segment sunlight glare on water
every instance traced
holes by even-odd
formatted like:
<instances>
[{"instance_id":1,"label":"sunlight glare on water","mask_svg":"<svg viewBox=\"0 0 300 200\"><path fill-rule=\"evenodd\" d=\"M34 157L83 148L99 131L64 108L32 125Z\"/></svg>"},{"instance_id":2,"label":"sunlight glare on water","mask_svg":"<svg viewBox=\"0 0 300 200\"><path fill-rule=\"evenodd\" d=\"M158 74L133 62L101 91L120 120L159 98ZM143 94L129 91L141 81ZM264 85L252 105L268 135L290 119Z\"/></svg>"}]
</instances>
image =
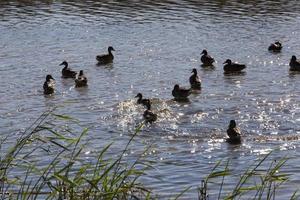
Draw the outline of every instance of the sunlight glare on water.
<instances>
[{"instance_id":1,"label":"sunlight glare on water","mask_svg":"<svg viewBox=\"0 0 300 200\"><path fill-rule=\"evenodd\" d=\"M133 146L127 158L132 160L150 144L154 144L152 153L148 155L153 162L154 169L148 169L146 178L141 180L162 197L167 198L189 186L199 186L202 179L216 162L223 159L231 159L234 171L242 171L249 162L275 150L277 157L291 156L287 171L292 174L291 183L299 186L299 174L295 168L299 162L299 145L300 119L299 94L300 75L288 71L291 55L299 55L300 50L299 35L300 28L299 1L264 1L258 0L240 1L236 0L170 1L84 1L78 0L70 2L60 1L12 1L0 1L0 67L1 75L0 98L1 136L10 135L11 144L24 129L44 111L55 106L60 106L59 112L69 115L79 120L83 126L91 128L88 135L89 147L85 154L90 158L93 154L93 149L99 149L111 141L115 142L111 155L122 150L131 134L143 120L144 107L136 104L135 96L139 91L153 102L153 111L158 114L158 122L145 126L136 139L139 143ZM202 92L190 95L189 102L174 102L171 94L174 84L189 87L188 79L192 68L196 68L202 80ZM61 78L61 68L60 63L66 59L74 71L84 70L89 80L87 88L81 89L75 88L73 80ZM224 142L228 122L232 119L236 120L245 136L244 143L238 147L231 147ZM246 72L235 76L224 75L222 63L228 58L247 65ZM114 46L115 63L105 66L97 66L95 56L107 52L107 46ZM56 95L49 97L44 96L42 87L46 74L51 74L56 80ZM205 48L216 60L215 68L203 68L200 64L200 53ZM283 51L277 55L267 51L268 45L276 40L283 42ZM187 197L197 197L197 192L193 189L187 193ZM284 199L288 197L283 192L279 198Z\"/></svg>"}]
</instances>

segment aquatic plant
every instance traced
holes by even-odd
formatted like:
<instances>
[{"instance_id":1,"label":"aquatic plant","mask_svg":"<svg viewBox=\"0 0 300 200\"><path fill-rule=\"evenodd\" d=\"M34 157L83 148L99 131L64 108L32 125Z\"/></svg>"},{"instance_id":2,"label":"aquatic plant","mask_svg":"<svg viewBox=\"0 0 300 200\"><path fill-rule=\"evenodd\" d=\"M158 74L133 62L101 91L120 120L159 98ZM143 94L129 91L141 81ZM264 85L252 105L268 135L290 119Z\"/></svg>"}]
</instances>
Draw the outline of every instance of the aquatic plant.
<instances>
[{"instance_id":1,"label":"aquatic plant","mask_svg":"<svg viewBox=\"0 0 300 200\"><path fill-rule=\"evenodd\" d=\"M237 177L233 174L229 167L230 161L226 161L224 166L221 161L216 163L210 174L206 176L204 180L203 179L201 185L198 189L198 196L200 200L208 200L210 195L209 188L214 188L219 187L219 191L217 194L213 194L219 199L223 199L227 200L244 198L246 197L257 200L265 199L268 200L275 199L276 195L281 191L283 184L287 182L290 175L280 171L286 163L289 158L285 157L277 161L278 160L269 161L267 159L272 152L270 152L261 159L255 162L246 169L242 174ZM236 177L237 180L236 184L231 188L224 188L225 184L226 186L225 178L229 176L232 180ZM291 195L290 200L299 198L296 191ZM270 163L269 166L266 167L266 163Z\"/></svg>"},{"instance_id":2,"label":"aquatic plant","mask_svg":"<svg viewBox=\"0 0 300 200\"><path fill-rule=\"evenodd\" d=\"M42 114L32 125L27 128L11 148L7 148L8 136L0 139L0 199L75 199L153 199L160 194L155 195L137 181L141 176L145 176L145 172L150 166L145 159L140 159L145 155L149 148L140 154L133 163L128 163L124 156L137 135L144 124L138 126L119 155L113 157L107 155L112 143L108 144L98 151L93 152L92 160L85 159L85 135L89 133L87 128L76 128L81 131L77 133L66 125L71 123L81 127L78 121L68 116L56 114L51 110ZM289 174L283 173L282 169L288 160L286 157L279 160L269 160L270 153L251 165L240 175L235 175L234 171L230 169L230 161L216 163L209 174L203 180L197 190L199 200L216 199L235 199L252 197L250 199L274 199L279 192L284 190L283 185L289 180ZM178 200L183 196L188 196L187 192L196 187L187 187L173 198ZM237 180L235 184L226 184L226 179L230 176L230 181ZM297 191L289 199L298 199Z\"/></svg>"},{"instance_id":3,"label":"aquatic plant","mask_svg":"<svg viewBox=\"0 0 300 200\"><path fill-rule=\"evenodd\" d=\"M131 164L126 164L123 158L129 147L142 125L139 126L131 137L121 153L115 158L107 158L105 155L112 143L108 144L96 153L97 157L94 162L88 162L83 159L84 145L81 139L88 133L88 129L84 128L79 134L75 134L63 126L59 126L52 121L56 119L78 123L77 121L67 116L54 114L52 110L44 113L28 128L24 131L22 135L16 142L13 147L5 151L3 146L7 140L5 137L1 141L0 150L5 153L0 154L0 191L1 199L102 199L124 199L139 198L146 199L150 198L150 192L136 181L144 173L144 169L147 168L147 164L139 162L140 156Z\"/></svg>"}]
</instances>

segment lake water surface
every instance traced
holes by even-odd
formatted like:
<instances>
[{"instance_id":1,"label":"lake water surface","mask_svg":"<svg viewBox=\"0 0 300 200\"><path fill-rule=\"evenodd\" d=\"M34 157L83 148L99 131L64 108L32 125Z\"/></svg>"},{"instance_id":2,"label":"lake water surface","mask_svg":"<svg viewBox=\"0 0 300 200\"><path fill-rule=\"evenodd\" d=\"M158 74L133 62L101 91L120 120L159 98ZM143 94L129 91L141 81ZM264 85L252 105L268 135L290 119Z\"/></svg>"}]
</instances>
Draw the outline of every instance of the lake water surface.
<instances>
[{"instance_id":1,"label":"lake water surface","mask_svg":"<svg viewBox=\"0 0 300 200\"><path fill-rule=\"evenodd\" d=\"M111 0L97 1L12 1L0 1L0 72L1 76L0 97L0 118L1 136L11 135L9 140L13 142L42 112L55 106L63 106L56 111L80 120L82 126L91 128L87 137L90 151L99 150L111 141L115 141L111 154L119 153L126 144L135 127L142 121L143 108L136 105L134 97L138 92L142 92L146 98L151 98L153 102L153 109L159 116L159 120L150 126L146 126L137 137L128 159L133 159L144 150L147 145L152 145L148 159L153 161L153 167L141 181L162 198L173 196L189 186L195 188L186 194L186 198L197 197L195 187L200 185L202 178L207 175L217 161L230 159L232 168L238 174L251 162L274 150L273 157L278 159L287 155L290 159L284 171L293 174L285 193L279 194L280 199L285 199L300 186L299 157L300 142L297 138L300 134L300 74L290 74L288 64L292 55L300 56L300 1L281 0L277 1L259 0L240 1L236 0L164 1L115 1ZM179 103L173 101L171 92L175 83L188 87L192 68L197 68L202 80L203 89L201 93L191 95L189 102ZM66 59L74 70L84 70L89 80L89 88L75 89L73 80L61 79L61 68L59 64ZM236 148L224 143L228 121L235 118L245 136L244 143ZM223 62L228 58L247 65L246 73L234 76L223 75ZM113 46L115 58L113 65L97 66L95 56L106 52L108 46ZM56 94L51 97L44 97L42 87L46 74L51 74L56 80ZM215 68L203 68L200 64L200 53L205 48L216 60ZM274 55L266 50L269 44L279 39L283 44L283 52ZM284 139L291 136L296 136L291 140ZM228 184L232 183L236 180L227 180Z\"/></svg>"}]
</instances>

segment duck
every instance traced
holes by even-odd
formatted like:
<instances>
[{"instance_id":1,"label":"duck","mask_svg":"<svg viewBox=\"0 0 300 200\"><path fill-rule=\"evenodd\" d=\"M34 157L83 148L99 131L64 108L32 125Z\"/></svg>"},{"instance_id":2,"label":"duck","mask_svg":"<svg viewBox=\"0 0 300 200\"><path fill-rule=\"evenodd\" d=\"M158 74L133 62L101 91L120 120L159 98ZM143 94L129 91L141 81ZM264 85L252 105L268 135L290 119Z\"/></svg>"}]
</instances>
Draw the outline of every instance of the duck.
<instances>
[{"instance_id":1,"label":"duck","mask_svg":"<svg viewBox=\"0 0 300 200\"><path fill-rule=\"evenodd\" d=\"M193 68L192 73L194 74L192 75L191 75L189 79L190 83L192 89L197 90L201 90L201 81L198 76L197 73L197 69Z\"/></svg>"},{"instance_id":2,"label":"duck","mask_svg":"<svg viewBox=\"0 0 300 200\"><path fill-rule=\"evenodd\" d=\"M141 93L139 93L134 97L137 98L138 98L137 103L137 104L141 104L145 106L148 106L146 105L151 102L150 101L149 99L143 99L143 97Z\"/></svg>"},{"instance_id":3,"label":"duck","mask_svg":"<svg viewBox=\"0 0 300 200\"><path fill-rule=\"evenodd\" d=\"M112 53L112 51L115 51L113 47L111 46L109 46L108 49L108 54L98 55L96 57L97 62L98 60L98 64L107 64L113 62L114 57Z\"/></svg>"},{"instance_id":4,"label":"duck","mask_svg":"<svg viewBox=\"0 0 300 200\"><path fill-rule=\"evenodd\" d=\"M188 98L188 97L191 93L191 89L180 88L178 84L177 83L174 87L173 91L172 89L172 94L175 98L175 100L184 100Z\"/></svg>"},{"instance_id":5,"label":"duck","mask_svg":"<svg viewBox=\"0 0 300 200\"><path fill-rule=\"evenodd\" d=\"M297 59L295 55L293 55L291 59L289 64L290 68L290 71L300 71L300 61L298 60Z\"/></svg>"},{"instance_id":6,"label":"duck","mask_svg":"<svg viewBox=\"0 0 300 200\"><path fill-rule=\"evenodd\" d=\"M225 73L236 72L240 72L247 67L245 66L247 65L242 64L234 63L229 59L228 59L222 64L226 64L223 68Z\"/></svg>"},{"instance_id":7,"label":"duck","mask_svg":"<svg viewBox=\"0 0 300 200\"><path fill-rule=\"evenodd\" d=\"M227 142L231 144L240 144L241 142L241 133L240 129L236 127L236 121L234 120L230 120L230 122L227 130L227 134L229 138L226 139Z\"/></svg>"},{"instance_id":8,"label":"duck","mask_svg":"<svg viewBox=\"0 0 300 200\"><path fill-rule=\"evenodd\" d=\"M282 44L278 41L276 41L276 42L271 44L268 48L269 51L276 52L280 52L282 48Z\"/></svg>"},{"instance_id":9,"label":"duck","mask_svg":"<svg viewBox=\"0 0 300 200\"><path fill-rule=\"evenodd\" d=\"M213 65L213 62L215 62L214 58L209 55L208 54L207 50L205 49L204 49L201 54L203 54L201 57L201 62L204 64L202 65L209 66Z\"/></svg>"},{"instance_id":10,"label":"duck","mask_svg":"<svg viewBox=\"0 0 300 200\"><path fill-rule=\"evenodd\" d=\"M87 86L87 81L88 83L87 77L84 75L83 70L80 70L78 77L75 79L75 87L83 87Z\"/></svg>"},{"instance_id":11,"label":"duck","mask_svg":"<svg viewBox=\"0 0 300 200\"><path fill-rule=\"evenodd\" d=\"M151 105L150 101L145 103L146 104L146 108L147 108L144 112L143 116L145 120L146 123L152 123L156 121L157 119L157 114L153 113L151 110Z\"/></svg>"},{"instance_id":12,"label":"duck","mask_svg":"<svg viewBox=\"0 0 300 200\"><path fill-rule=\"evenodd\" d=\"M43 86L44 94L46 95L53 94L54 92L54 88L55 84L54 80L55 80L49 73L46 77L46 81L45 81Z\"/></svg>"},{"instance_id":13,"label":"duck","mask_svg":"<svg viewBox=\"0 0 300 200\"><path fill-rule=\"evenodd\" d=\"M77 72L73 71L69 68L68 67L68 63L67 61L63 61L60 65L60 66L62 65L66 66L62 69L62 77L65 78L76 78L76 76Z\"/></svg>"}]
</instances>

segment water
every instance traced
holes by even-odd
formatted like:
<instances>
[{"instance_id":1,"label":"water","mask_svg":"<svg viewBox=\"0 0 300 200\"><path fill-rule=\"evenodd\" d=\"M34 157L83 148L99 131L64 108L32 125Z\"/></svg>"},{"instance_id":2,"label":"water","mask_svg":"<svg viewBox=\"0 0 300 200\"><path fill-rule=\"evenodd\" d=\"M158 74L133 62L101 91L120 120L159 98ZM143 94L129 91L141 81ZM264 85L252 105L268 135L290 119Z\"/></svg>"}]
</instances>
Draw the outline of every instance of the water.
<instances>
[{"instance_id":1,"label":"water","mask_svg":"<svg viewBox=\"0 0 300 200\"><path fill-rule=\"evenodd\" d=\"M154 101L153 108L159 116L158 122L143 129L137 138L128 160L133 159L149 144L153 145L148 158L153 161L153 169L147 171L147 176L141 180L156 193L165 198L169 197L189 186L197 187L216 161L231 158L232 168L238 172L245 168L249 162L262 157L271 150L275 150L274 158L286 156L290 157L286 171L293 174L286 193L279 194L279 198L286 199L290 193L300 186L298 169L300 144L297 138L300 132L300 93L298 89L300 82L300 75L288 73L289 60L293 54L300 56L300 44L298 40L300 28L299 2L282 0L278 1L207 1L166 1L162 2L142 1L76 1L72 2L32 1L0 1L0 69L2 82L0 88L0 124L2 137L9 134L11 143L20 135L23 130L44 111L54 106L63 106L58 112L70 115L80 120L82 126L91 128L88 137L90 151L98 150L110 141L116 142L111 153L119 152L125 145L136 126L142 119L143 108L135 104L134 96L139 92ZM188 103L177 103L172 101L171 90L176 83L187 87L192 68L197 68L203 84L201 93L192 95ZM61 66L57 66L66 59L74 70L84 70L89 80L89 87L85 89L75 89L73 80L61 80ZM223 141L228 123L230 119L236 119L245 136L245 142L239 147L231 147ZM226 77L223 73L222 64L227 58L247 64L246 74ZM114 64L105 66L96 66L95 56L106 52L109 45L116 49ZM52 97L44 97L42 89L45 75L50 73L56 80L56 94ZM214 68L201 68L200 63L200 53L205 48L217 61ZM282 41L284 46L282 53L272 54L267 51L268 45L276 40ZM196 197L197 193L193 190L185 196ZM291 140L284 139L292 136L297 136Z\"/></svg>"}]
</instances>

